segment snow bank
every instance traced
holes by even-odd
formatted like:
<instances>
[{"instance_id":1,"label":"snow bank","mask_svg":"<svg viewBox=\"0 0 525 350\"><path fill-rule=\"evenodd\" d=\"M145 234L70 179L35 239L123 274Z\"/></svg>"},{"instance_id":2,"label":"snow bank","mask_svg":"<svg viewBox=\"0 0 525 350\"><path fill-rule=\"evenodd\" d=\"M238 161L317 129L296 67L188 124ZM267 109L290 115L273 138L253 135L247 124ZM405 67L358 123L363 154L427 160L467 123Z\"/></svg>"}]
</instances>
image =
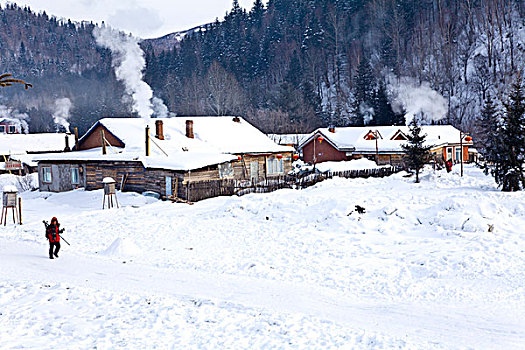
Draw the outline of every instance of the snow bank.
<instances>
[{"instance_id":1,"label":"snow bank","mask_svg":"<svg viewBox=\"0 0 525 350\"><path fill-rule=\"evenodd\" d=\"M449 348L520 349L525 342L525 254L525 192L504 193L481 170L465 164L465 176L460 178L458 165L450 172L425 169L418 184L399 173L386 178L330 179L304 190L286 189L266 194L212 198L191 205L164 202L136 194L119 193L120 210L101 210L103 190L60 193L21 192L24 201L24 226L0 226L0 258L2 269L0 308L10 327L0 327L0 339L8 339L7 348L54 346L58 339L78 348L97 347L257 348L406 348L420 349ZM72 246L63 245L58 261L47 260L41 220L58 215ZM113 257L132 255L134 261L119 261ZM57 316L57 305L65 311ZM58 297L61 303L47 303ZM137 245L146 253L139 255Z\"/></svg>"},{"instance_id":2,"label":"snow bank","mask_svg":"<svg viewBox=\"0 0 525 350\"><path fill-rule=\"evenodd\" d=\"M376 161L369 160L365 158L360 158L362 159L357 159L349 161L334 161L319 163L315 165L317 169L322 172L328 172L326 171L336 172L353 170L357 170L372 169L381 168L374 162Z\"/></svg>"},{"instance_id":3,"label":"snow bank","mask_svg":"<svg viewBox=\"0 0 525 350\"><path fill-rule=\"evenodd\" d=\"M141 254L141 250L131 239L127 238L121 238L119 237L106 249L99 254L114 257L126 257L133 256Z\"/></svg>"},{"instance_id":4,"label":"snow bank","mask_svg":"<svg viewBox=\"0 0 525 350\"><path fill-rule=\"evenodd\" d=\"M33 190L38 188L38 173L29 174L24 176L20 176L12 174L0 174L0 188L4 188L7 186L13 186L20 192Z\"/></svg>"}]
</instances>

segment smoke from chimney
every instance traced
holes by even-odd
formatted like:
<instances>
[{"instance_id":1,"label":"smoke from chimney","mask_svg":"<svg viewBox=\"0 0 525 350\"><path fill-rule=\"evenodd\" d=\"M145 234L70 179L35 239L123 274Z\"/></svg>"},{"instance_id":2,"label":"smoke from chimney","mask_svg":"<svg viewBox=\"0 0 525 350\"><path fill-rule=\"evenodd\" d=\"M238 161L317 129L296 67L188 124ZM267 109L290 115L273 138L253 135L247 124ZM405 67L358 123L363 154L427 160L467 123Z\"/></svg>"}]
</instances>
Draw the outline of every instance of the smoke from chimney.
<instances>
[{"instance_id":1,"label":"smoke from chimney","mask_svg":"<svg viewBox=\"0 0 525 350\"><path fill-rule=\"evenodd\" d=\"M388 87L394 97L391 105L395 112L405 111L406 124L409 125L413 118L417 117L422 124L431 124L433 120L434 122L442 119L446 116L448 108L448 104L444 97L436 91L431 88L429 83L424 82L420 83L409 77L402 77L398 78L392 75L386 78L389 80Z\"/></svg>"},{"instance_id":2,"label":"smoke from chimney","mask_svg":"<svg viewBox=\"0 0 525 350\"><path fill-rule=\"evenodd\" d=\"M112 56L112 64L115 69L116 78L124 83L126 92L133 99L133 111L137 113L141 118L149 119L154 114L153 103L152 105L153 92L151 88L147 83L143 81L143 73L146 63L143 50L139 47L139 39L106 26L102 28L95 27L93 31L93 35L98 45L111 50Z\"/></svg>"},{"instance_id":3,"label":"smoke from chimney","mask_svg":"<svg viewBox=\"0 0 525 350\"><path fill-rule=\"evenodd\" d=\"M54 121L57 126L63 126L66 132L70 132L69 125L70 127L69 119L70 115L70 111L72 104L69 98L60 98L55 101L55 112L53 113L53 117Z\"/></svg>"}]
</instances>

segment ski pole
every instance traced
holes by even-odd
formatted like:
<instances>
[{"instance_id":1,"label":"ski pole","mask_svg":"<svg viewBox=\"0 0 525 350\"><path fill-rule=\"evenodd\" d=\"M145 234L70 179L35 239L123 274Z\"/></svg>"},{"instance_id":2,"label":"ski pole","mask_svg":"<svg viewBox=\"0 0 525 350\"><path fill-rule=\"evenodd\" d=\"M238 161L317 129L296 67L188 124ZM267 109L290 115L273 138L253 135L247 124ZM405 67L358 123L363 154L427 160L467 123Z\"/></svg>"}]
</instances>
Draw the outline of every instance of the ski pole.
<instances>
[{"instance_id":1,"label":"ski pole","mask_svg":"<svg viewBox=\"0 0 525 350\"><path fill-rule=\"evenodd\" d=\"M68 241L62 236L61 235L61 239L65 241L64 242L68 244L69 245L70 245Z\"/></svg>"}]
</instances>

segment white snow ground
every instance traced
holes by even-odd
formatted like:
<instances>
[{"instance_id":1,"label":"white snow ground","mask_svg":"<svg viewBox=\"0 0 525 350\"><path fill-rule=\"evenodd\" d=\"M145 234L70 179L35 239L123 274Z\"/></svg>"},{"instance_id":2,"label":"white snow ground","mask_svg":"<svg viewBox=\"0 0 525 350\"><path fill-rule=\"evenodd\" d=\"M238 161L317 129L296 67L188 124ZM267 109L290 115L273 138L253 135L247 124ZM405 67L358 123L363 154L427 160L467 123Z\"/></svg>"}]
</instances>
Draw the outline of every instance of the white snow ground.
<instances>
[{"instance_id":1,"label":"white snow ground","mask_svg":"<svg viewBox=\"0 0 525 350\"><path fill-rule=\"evenodd\" d=\"M102 210L102 191L58 193L22 192L24 226L0 226L0 349L51 349L240 348L470 349L523 349L525 345L525 193L501 193L482 171L468 166L462 179L455 168L453 173L426 171L419 185L399 174L383 179L331 179L303 191L285 190L267 194L215 198L190 205L162 202L136 194L118 193L121 209ZM65 229L64 237L73 245L63 243L59 259L49 261L42 221L57 216ZM354 212L355 205L366 207L366 214Z\"/></svg>"}]
</instances>

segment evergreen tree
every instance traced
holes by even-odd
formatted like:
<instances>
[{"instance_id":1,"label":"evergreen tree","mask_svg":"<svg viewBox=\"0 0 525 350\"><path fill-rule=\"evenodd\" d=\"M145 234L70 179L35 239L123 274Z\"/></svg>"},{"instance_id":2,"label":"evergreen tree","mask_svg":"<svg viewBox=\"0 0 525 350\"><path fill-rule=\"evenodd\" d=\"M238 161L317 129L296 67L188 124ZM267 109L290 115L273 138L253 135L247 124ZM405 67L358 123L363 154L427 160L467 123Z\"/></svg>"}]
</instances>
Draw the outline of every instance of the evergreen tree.
<instances>
[{"instance_id":1,"label":"evergreen tree","mask_svg":"<svg viewBox=\"0 0 525 350\"><path fill-rule=\"evenodd\" d=\"M374 114L373 125L404 125L404 115L395 113L387 97L386 90L384 85L381 81L375 95L373 109L374 107Z\"/></svg>"},{"instance_id":2,"label":"evergreen tree","mask_svg":"<svg viewBox=\"0 0 525 350\"><path fill-rule=\"evenodd\" d=\"M407 144L402 145L402 148L405 153L405 162L408 168L414 170L416 174L416 183L419 183L419 172L423 169L424 165L428 163L430 159L430 152L431 146L425 146L424 143L426 138L426 134L422 135L421 132L421 128L418 124L416 118L414 118L409 128L410 132L407 136L408 142Z\"/></svg>"},{"instance_id":3,"label":"evergreen tree","mask_svg":"<svg viewBox=\"0 0 525 350\"><path fill-rule=\"evenodd\" d=\"M371 107L373 99L373 93L375 89L375 81L370 64L367 58L363 56L360 61L358 66L357 73L355 80L355 94L356 100L360 103L364 103Z\"/></svg>"},{"instance_id":4,"label":"evergreen tree","mask_svg":"<svg viewBox=\"0 0 525 350\"><path fill-rule=\"evenodd\" d=\"M521 79L521 76L518 76L510 94L508 102L504 103L505 110L503 115L501 128L499 133L501 146L494 163L494 167L493 172L496 182L501 186L503 191L516 191L525 188L525 101Z\"/></svg>"},{"instance_id":5,"label":"evergreen tree","mask_svg":"<svg viewBox=\"0 0 525 350\"><path fill-rule=\"evenodd\" d=\"M375 81L370 64L367 58L363 56L360 61L358 66L357 73L354 84L354 119L352 124L356 126L361 126L369 122L370 117L373 113L372 109L374 104L374 99Z\"/></svg>"},{"instance_id":6,"label":"evergreen tree","mask_svg":"<svg viewBox=\"0 0 525 350\"><path fill-rule=\"evenodd\" d=\"M500 126L499 123L499 115L498 110L489 93L484 104L478 124L480 132L477 135L477 140L476 142L483 156L488 163L493 163L498 159L498 155L500 152L500 145L501 145L499 133Z\"/></svg>"}]
</instances>

